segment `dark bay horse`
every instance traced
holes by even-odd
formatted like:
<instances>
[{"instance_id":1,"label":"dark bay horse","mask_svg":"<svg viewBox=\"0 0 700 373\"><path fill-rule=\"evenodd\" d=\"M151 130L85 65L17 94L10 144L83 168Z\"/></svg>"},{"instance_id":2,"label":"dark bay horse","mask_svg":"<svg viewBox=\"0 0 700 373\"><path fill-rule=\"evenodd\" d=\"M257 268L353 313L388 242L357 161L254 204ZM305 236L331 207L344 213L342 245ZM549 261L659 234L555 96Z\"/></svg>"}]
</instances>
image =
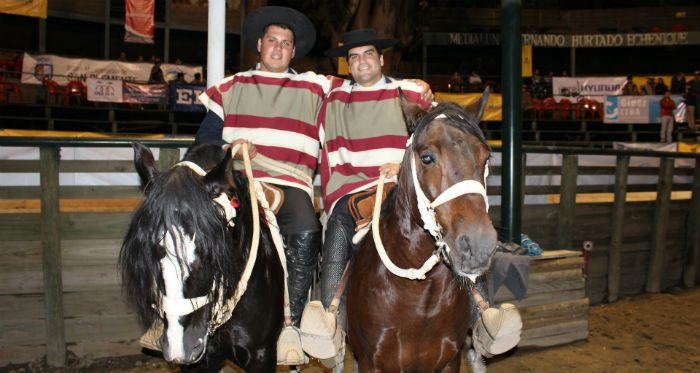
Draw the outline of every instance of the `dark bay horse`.
<instances>
[{"instance_id":1,"label":"dark bay horse","mask_svg":"<svg viewBox=\"0 0 700 373\"><path fill-rule=\"evenodd\" d=\"M163 333L159 341L165 359L182 365L185 370L217 372L227 358L247 371L276 371L276 345L283 323L283 307L284 271L261 213L259 246L247 287L227 320L222 316L221 305L233 297L251 251L253 219L247 179L237 171L232 171L232 155L215 145L199 145L189 149L184 159L199 166L178 165L163 172L158 172L151 151L143 145L134 143L134 158L136 169L142 180L146 198L135 213L121 249L119 261L125 293L135 308L141 321L148 327L159 318L163 325Z\"/></svg>"},{"instance_id":2,"label":"dark bay horse","mask_svg":"<svg viewBox=\"0 0 700 373\"><path fill-rule=\"evenodd\" d=\"M380 260L373 237L366 237L355 255L348 284L347 302L349 343L358 360L359 372L459 372L461 359L460 354L469 330L470 310L467 275L480 275L488 269L496 246L497 235L487 212L485 185L490 149L478 125L488 98L488 90L476 104L465 110L454 103L442 103L428 113L402 98L402 104L411 139L404 156L397 185L384 203L379 232L388 258L399 268L419 268L432 254L441 260L420 281L397 276ZM416 186L420 187L429 204L438 198L445 202L434 207L434 221L438 235L437 240L424 228L426 212L420 213ZM457 184L474 187L463 194L442 193Z\"/></svg>"}]
</instances>

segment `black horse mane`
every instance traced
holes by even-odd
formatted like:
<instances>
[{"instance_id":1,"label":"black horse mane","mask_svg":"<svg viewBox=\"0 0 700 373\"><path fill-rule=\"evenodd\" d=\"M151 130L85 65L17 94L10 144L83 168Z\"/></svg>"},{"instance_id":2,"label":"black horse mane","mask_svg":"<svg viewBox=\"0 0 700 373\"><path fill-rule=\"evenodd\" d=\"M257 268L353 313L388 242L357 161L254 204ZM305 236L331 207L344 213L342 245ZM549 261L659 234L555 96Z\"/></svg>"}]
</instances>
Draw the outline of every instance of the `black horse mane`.
<instances>
[{"instance_id":1,"label":"black horse mane","mask_svg":"<svg viewBox=\"0 0 700 373\"><path fill-rule=\"evenodd\" d=\"M224 218L223 209L211 201L217 196L207 189L202 177L187 167L178 166L159 173L152 182L145 200L135 212L120 252L119 263L126 297L135 305L139 318L148 327L158 315L151 305L158 304L160 295L165 293L161 271L160 260L166 254L162 241L167 229L174 236L180 234L174 227L180 225L186 234L195 237L197 262L193 263L196 268L190 268L190 278L186 281L202 281L195 287L206 290L214 300L219 289L210 289L214 280L223 279L223 290L226 297L231 296L242 273L250 246L252 226L247 179L238 172L233 172L235 186L226 191L230 198L236 197L240 204L236 211L235 226L230 228ZM184 158L197 164L208 171L224 158L225 154L220 147L213 145L196 145L189 149ZM185 292L186 298L203 294L189 294Z\"/></svg>"}]
</instances>

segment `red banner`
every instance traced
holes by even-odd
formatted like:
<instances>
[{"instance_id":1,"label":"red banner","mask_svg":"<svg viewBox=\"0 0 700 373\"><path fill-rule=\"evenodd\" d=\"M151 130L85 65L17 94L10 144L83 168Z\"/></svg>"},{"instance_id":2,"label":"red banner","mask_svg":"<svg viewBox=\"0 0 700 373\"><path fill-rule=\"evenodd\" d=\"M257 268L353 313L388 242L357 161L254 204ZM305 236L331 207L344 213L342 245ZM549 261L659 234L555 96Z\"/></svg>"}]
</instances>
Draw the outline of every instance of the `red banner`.
<instances>
[{"instance_id":1,"label":"red banner","mask_svg":"<svg viewBox=\"0 0 700 373\"><path fill-rule=\"evenodd\" d=\"M125 42L153 44L154 26L154 16L155 0L125 0Z\"/></svg>"}]
</instances>

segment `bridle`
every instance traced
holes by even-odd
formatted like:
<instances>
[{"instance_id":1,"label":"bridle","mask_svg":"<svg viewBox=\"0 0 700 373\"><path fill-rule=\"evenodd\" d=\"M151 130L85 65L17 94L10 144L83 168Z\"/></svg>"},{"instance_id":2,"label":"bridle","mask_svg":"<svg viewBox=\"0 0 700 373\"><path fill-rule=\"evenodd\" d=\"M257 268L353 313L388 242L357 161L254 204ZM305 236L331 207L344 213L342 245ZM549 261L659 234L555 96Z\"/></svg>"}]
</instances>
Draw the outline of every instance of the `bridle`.
<instances>
[{"instance_id":1,"label":"bridle","mask_svg":"<svg viewBox=\"0 0 700 373\"><path fill-rule=\"evenodd\" d=\"M397 266L390 260L383 246L379 232L379 213L381 206L381 199L376 197L372 223L373 236L378 253L384 264L390 272L397 276L412 279L425 279L425 275L439 262L441 257L449 264L449 246L443 239L441 226L437 219L435 208L457 197L467 194L478 194L483 197L487 212L489 207L486 189L486 179L489 173L487 164L484 171L483 186L479 181L471 179L463 180L451 186L445 190L432 201L427 198L421 187L417 177L415 162L416 152L410 150L412 180L416 196L418 209L425 229L434 237L436 249L420 268L414 268L404 269ZM384 175L380 175L377 191L378 196L382 195ZM413 134L406 143L407 150L411 148L413 140ZM468 278L474 282L478 274L467 274ZM446 118L445 114L440 114L433 119Z\"/></svg>"}]
</instances>

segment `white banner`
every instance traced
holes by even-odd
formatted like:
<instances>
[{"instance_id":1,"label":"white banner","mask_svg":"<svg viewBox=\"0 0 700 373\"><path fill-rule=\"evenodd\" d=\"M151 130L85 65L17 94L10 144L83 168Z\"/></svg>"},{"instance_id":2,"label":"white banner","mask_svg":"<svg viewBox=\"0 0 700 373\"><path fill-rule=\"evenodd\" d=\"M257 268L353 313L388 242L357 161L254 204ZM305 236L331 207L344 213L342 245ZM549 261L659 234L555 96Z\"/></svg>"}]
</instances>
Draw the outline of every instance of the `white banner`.
<instances>
[{"instance_id":1,"label":"white banner","mask_svg":"<svg viewBox=\"0 0 700 373\"><path fill-rule=\"evenodd\" d=\"M87 81L87 98L89 101L108 102L123 102L122 92L123 84L121 80L111 80L88 78Z\"/></svg>"},{"instance_id":2,"label":"white banner","mask_svg":"<svg viewBox=\"0 0 700 373\"><path fill-rule=\"evenodd\" d=\"M619 77L555 77L552 79L553 85L553 95L564 95L564 96L577 94L580 95L597 95L601 96L610 95L621 95L623 86L626 82L626 77L623 76Z\"/></svg>"},{"instance_id":3,"label":"white banner","mask_svg":"<svg viewBox=\"0 0 700 373\"><path fill-rule=\"evenodd\" d=\"M153 63L131 63L112 60L100 60L76 58L67 58L54 55L31 55L25 52L23 61L22 74L22 84L42 84L44 78L52 79L60 85L65 85L71 80L78 80L84 82L89 78L112 80L119 80L138 83L147 83ZM202 73L202 67L170 64L162 64L161 68L167 81L174 80L179 72L183 72L187 81L193 80L195 73Z\"/></svg>"},{"instance_id":4,"label":"white banner","mask_svg":"<svg viewBox=\"0 0 700 373\"><path fill-rule=\"evenodd\" d=\"M663 96L657 95L644 95L642 96L606 96L604 122L607 123L660 123L660 106L659 102ZM678 122L683 122L684 119L679 120L685 112L685 106L681 106L682 96L678 95L672 95L671 99L678 105L674 111L674 116Z\"/></svg>"}]
</instances>

